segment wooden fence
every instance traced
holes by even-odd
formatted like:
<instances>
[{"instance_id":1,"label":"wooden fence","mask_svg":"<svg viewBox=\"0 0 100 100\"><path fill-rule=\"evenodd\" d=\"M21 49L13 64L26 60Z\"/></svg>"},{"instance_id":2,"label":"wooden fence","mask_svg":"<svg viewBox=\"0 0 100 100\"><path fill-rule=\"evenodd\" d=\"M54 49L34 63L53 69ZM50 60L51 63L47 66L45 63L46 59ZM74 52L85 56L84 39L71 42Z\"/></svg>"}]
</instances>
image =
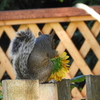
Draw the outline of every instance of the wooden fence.
<instances>
[{"instance_id":1,"label":"wooden fence","mask_svg":"<svg viewBox=\"0 0 100 100\"><path fill-rule=\"evenodd\" d=\"M53 84L39 84L38 80L5 80L1 83L3 83L3 100L72 100L71 94L70 81L69 79L65 79L60 82ZM100 74L99 76L87 75L86 78L86 85L87 97L83 99L88 100L99 100L100 98L100 83L99 85L100 78ZM78 100L77 98L76 100Z\"/></svg>"},{"instance_id":2,"label":"wooden fence","mask_svg":"<svg viewBox=\"0 0 100 100\"><path fill-rule=\"evenodd\" d=\"M9 45L9 42L12 38L16 36L15 32L21 29L25 29L29 28L35 35L36 37L38 36L38 32L41 31L45 34L49 34L52 30L54 30L57 36L60 41L58 44L56 49L58 50L59 54L66 50L69 53L73 60L70 67L70 71L67 75L66 73L66 78L69 79L74 78L77 73L80 70L83 75L87 75L89 74L96 75L100 75L100 60L99 62L100 56L100 48L99 44L96 39L99 34L100 30L100 23L97 21L91 16L84 11L80 9L72 7L73 8L68 7L70 8L58 8L46 9L26 10L14 11L10 11L0 12L0 41L5 43L4 46L7 44ZM0 78L1 80L3 76L6 71L11 78L11 79L15 79L15 75L11 64L7 55L9 50L9 49L8 45L5 50L1 44L0 46ZM85 58L87 57L88 53L91 49L97 58L97 61L92 70L91 70L89 65L86 63ZM79 49L75 46L75 44L72 40L73 36L74 36L77 29L79 30L81 34L84 39L84 41ZM72 96L78 100L77 98L82 98L86 97L86 85L84 85L82 91L78 91L80 90L78 88L74 88L72 91ZM92 21L94 22L92 27L91 29L87 26L86 22L88 21ZM93 9L99 13L100 13L100 6L94 6ZM63 23L66 24L67 27L62 27ZM3 38L5 34L7 38L5 39L3 39ZM6 39L8 39L8 42L6 42ZM18 28L13 28L16 26Z\"/></svg>"}]
</instances>

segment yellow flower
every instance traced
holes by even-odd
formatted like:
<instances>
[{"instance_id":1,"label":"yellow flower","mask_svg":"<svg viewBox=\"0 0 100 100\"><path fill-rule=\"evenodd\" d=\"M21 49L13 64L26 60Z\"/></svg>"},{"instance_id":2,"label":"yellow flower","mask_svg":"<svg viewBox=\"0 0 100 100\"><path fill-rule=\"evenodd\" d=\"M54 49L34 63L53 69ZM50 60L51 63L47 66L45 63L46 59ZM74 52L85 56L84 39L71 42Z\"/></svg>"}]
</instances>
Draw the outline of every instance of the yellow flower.
<instances>
[{"instance_id":1,"label":"yellow flower","mask_svg":"<svg viewBox=\"0 0 100 100\"><path fill-rule=\"evenodd\" d=\"M60 55L58 56L60 57L56 57L50 60L53 62L53 71L49 79L47 80L49 81L53 79L57 81L61 81L66 75L66 73L70 72L69 71L68 65L69 67L68 63L71 61L67 60L69 57L66 52L64 52Z\"/></svg>"},{"instance_id":2,"label":"yellow flower","mask_svg":"<svg viewBox=\"0 0 100 100\"><path fill-rule=\"evenodd\" d=\"M64 60L68 59L69 57L66 52L64 52L60 55L58 56Z\"/></svg>"}]
</instances>

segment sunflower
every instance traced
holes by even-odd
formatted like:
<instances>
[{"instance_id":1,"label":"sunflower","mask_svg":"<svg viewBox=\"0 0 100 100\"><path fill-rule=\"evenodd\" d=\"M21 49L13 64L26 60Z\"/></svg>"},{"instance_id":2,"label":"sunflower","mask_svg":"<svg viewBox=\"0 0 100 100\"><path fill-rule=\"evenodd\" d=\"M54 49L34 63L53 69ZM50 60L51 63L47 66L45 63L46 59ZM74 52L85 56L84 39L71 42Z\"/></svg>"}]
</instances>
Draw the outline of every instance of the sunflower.
<instances>
[{"instance_id":1,"label":"sunflower","mask_svg":"<svg viewBox=\"0 0 100 100\"><path fill-rule=\"evenodd\" d=\"M62 54L57 57L51 59L51 60L53 63L53 70L51 75L49 79L47 80L49 81L53 79L57 81L61 81L66 75L66 73L70 72L69 71L68 65L69 67L68 63L71 61L67 60L69 57L66 52L63 52Z\"/></svg>"}]
</instances>

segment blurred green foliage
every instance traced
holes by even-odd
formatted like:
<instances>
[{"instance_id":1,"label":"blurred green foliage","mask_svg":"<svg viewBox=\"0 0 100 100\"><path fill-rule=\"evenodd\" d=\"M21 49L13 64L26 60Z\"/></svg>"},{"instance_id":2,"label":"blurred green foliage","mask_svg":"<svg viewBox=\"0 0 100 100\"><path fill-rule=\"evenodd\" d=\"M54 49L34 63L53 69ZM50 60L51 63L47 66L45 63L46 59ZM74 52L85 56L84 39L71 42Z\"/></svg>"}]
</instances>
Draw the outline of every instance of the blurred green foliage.
<instances>
[{"instance_id":1,"label":"blurred green foliage","mask_svg":"<svg viewBox=\"0 0 100 100\"><path fill-rule=\"evenodd\" d=\"M57 7L72 6L72 0L0 0L0 10L11 10L26 9L41 8L46 8Z\"/></svg>"},{"instance_id":2,"label":"blurred green foliage","mask_svg":"<svg viewBox=\"0 0 100 100\"><path fill-rule=\"evenodd\" d=\"M95 5L100 5L100 0L75 0L74 3L74 4L78 3L82 3L86 4L90 6Z\"/></svg>"},{"instance_id":3,"label":"blurred green foliage","mask_svg":"<svg viewBox=\"0 0 100 100\"><path fill-rule=\"evenodd\" d=\"M48 8L55 7L53 8L58 7L69 7L73 6L77 3L84 3L88 5L99 5L100 4L100 0L0 0L0 9L1 11L6 10L11 10L26 9L41 8Z\"/></svg>"},{"instance_id":4,"label":"blurred green foliage","mask_svg":"<svg viewBox=\"0 0 100 100\"><path fill-rule=\"evenodd\" d=\"M2 92L0 89L0 100L2 100L3 97ZM2 86L2 83L0 81L0 86Z\"/></svg>"}]
</instances>

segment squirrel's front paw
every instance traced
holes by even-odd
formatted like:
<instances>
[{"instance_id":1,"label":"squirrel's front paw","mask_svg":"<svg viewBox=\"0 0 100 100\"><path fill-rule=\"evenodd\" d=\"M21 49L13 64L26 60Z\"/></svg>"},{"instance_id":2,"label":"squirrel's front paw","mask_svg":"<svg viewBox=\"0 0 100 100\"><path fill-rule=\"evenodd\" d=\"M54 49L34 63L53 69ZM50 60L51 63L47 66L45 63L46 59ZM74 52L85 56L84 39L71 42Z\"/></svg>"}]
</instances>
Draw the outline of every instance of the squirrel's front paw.
<instances>
[{"instance_id":1,"label":"squirrel's front paw","mask_svg":"<svg viewBox=\"0 0 100 100\"><path fill-rule=\"evenodd\" d=\"M58 56L58 51L55 50L55 55L53 56Z\"/></svg>"}]
</instances>

